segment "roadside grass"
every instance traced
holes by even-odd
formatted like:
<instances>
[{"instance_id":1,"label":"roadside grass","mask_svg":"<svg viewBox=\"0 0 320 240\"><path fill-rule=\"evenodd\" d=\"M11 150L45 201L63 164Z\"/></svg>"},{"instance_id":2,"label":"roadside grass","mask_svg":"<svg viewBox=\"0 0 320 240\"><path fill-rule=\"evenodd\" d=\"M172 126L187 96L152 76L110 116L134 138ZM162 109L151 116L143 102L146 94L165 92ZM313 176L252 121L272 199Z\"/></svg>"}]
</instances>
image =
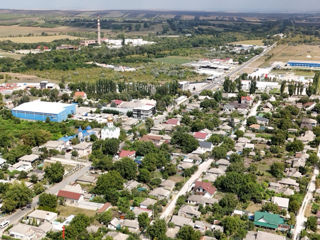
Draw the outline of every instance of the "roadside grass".
<instances>
[{"instance_id":1,"label":"roadside grass","mask_svg":"<svg viewBox=\"0 0 320 240\"><path fill-rule=\"evenodd\" d=\"M92 217L96 215L96 211L88 210L74 207L68 206L63 206L59 205L57 208L57 210L59 213L59 217L67 217L71 215L85 214L86 215L90 217Z\"/></svg>"}]
</instances>

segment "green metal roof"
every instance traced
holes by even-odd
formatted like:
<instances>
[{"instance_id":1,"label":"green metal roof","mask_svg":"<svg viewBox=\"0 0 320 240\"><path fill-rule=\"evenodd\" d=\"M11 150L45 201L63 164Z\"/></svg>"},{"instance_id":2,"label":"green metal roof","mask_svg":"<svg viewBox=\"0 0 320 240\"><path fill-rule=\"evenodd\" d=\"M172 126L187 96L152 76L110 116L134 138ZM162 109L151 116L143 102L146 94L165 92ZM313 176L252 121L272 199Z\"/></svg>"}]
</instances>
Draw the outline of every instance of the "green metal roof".
<instances>
[{"instance_id":1,"label":"green metal roof","mask_svg":"<svg viewBox=\"0 0 320 240\"><path fill-rule=\"evenodd\" d=\"M275 229L281 224L284 224L284 219L277 214L273 214L266 212L255 212L254 217L254 224L258 226Z\"/></svg>"}]
</instances>

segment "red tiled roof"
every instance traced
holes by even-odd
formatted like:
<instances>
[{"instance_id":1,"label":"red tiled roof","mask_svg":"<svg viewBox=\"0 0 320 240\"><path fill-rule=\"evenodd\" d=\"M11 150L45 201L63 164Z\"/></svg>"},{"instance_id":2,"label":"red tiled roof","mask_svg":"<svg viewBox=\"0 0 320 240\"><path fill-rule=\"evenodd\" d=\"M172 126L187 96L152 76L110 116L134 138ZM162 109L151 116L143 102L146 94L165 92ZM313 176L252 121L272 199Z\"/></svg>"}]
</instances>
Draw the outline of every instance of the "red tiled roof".
<instances>
[{"instance_id":1,"label":"red tiled roof","mask_svg":"<svg viewBox=\"0 0 320 240\"><path fill-rule=\"evenodd\" d=\"M84 97L85 96L85 92L75 92L74 95L74 97Z\"/></svg>"},{"instance_id":2,"label":"red tiled roof","mask_svg":"<svg viewBox=\"0 0 320 240\"><path fill-rule=\"evenodd\" d=\"M109 209L111 207L111 203L108 202L106 203L96 212L101 213L102 213Z\"/></svg>"},{"instance_id":3,"label":"red tiled roof","mask_svg":"<svg viewBox=\"0 0 320 240\"><path fill-rule=\"evenodd\" d=\"M161 140L161 136L147 135L145 135L139 140L144 141L160 141Z\"/></svg>"},{"instance_id":4,"label":"red tiled roof","mask_svg":"<svg viewBox=\"0 0 320 240\"><path fill-rule=\"evenodd\" d=\"M250 101L252 100L250 96L243 96L242 95L241 100L245 100Z\"/></svg>"},{"instance_id":5,"label":"red tiled roof","mask_svg":"<svg viewBox=\"0 0 320 240\"><path fill-rule=\"evenodd\" d=\"M313 105L315 103L313 102L308 102L304 104L304 107L309 107Z\"/></svg>"},{"instance_id":6,"label":"red tiled roof","mask_svg":"<svg viewBox=\"0 0 320 240\"><path fill-rule=\"evenodd\" d=\"M166 124L177 125L179 120L174 118L170 119L169 119L165 122Z\"/></svg>"},{"instance_id":7,"label":"red tiled roof","mask_svg":"<svg viewBox=\"0 0 320 240\"><path fill-rule=\"evenodd\" d=\"M200 188L204 189L207 192L211 194L214 194L216 190L217 189L213 186L212 185L210 182L206 182L196 181L195 184L195 189Z\"/></svg>"},{"instance_id":8,"label":"red tiled roof","mask_svg":"<svg viewBox=\"0 0 320 240\"><path fill-rule=\"evenodd\" d=\"M125 150L121 150L120 154L119 152L119 157L121 158L128 157L135 154L137 152L135 151Z\"/></svg>"},{"instance_id":9,"label":"red tiled roof","mask_svg":"<svg viewBox=\"0 0 320 240\"><path fill-rule=\"evenodd\" d=\"M71 199L78 200L80 199L81 195L80 193L70 192L71 191L60 190L57 195L59 197L67 198Z\"/></svg>"},{"instance_id":10,"label":"red tiled roof","mask_svg":"<svg viewBox=\"0 0 320 240\"><path fill-rule=\"evenodd\" d=\"M112 102L116 104L117 105L121 104L123 101L121 100L113 100Z\"/></svg>"},{"instance_id":11,"label":"red tiled roof","mask_svg":"<svg viewBox=\"0 0 320 240\"><path fill-rule=\"evenodd\" d=\"M196 132L195 134L194 132L194 137L198 139L205 139L207 137L207 133L200 132Z\"/></svg>"},{"instance_id":12,"label":"red tiled roof","mask_svg":"<svg viewBox=\"0 0 320 240\"><path fill-rule=\"evenodd\" d=\"M250 128L259 130L260 129L260 125L258 124L253 124L249 126L251 127Z\"/></svg>"}]
</instances>

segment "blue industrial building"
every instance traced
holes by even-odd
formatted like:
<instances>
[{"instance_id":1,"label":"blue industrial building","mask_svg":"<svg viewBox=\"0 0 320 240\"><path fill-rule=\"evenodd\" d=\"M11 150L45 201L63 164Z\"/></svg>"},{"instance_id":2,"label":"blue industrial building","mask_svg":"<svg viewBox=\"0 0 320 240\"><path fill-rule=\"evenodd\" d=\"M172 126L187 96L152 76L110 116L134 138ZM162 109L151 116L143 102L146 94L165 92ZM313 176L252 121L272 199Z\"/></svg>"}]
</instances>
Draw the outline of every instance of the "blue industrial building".
<instances>
[{"instance_id":1,"label":"blue industrial building","mask_svg":"<svg viewBox=\"0 0 320 240\"><path fill-rule=\"evenodd\" d=\"M313 68L320 68L320 63L314 62L309 62L305 61L307 62L299 61L289 61L288 64L289 66L294 67L298 67Z\"/></svg>"},{"instance_id":2,"label":"blue industrial building","mask_svg":"<svg viewBox=\"0 0 320 240\"><path fill-rule=\"evenodd\" d=\"M12 108L12 113L15 117L29 120L40 121L44 121L48 118L53 122L61 122L65 120L67 120L69 114L73 115L74 114L76 113L76 104L68 104L52 102L32 101L34 102L30 102L24 103L13 109Z\"/></svg>"}]
</instances>

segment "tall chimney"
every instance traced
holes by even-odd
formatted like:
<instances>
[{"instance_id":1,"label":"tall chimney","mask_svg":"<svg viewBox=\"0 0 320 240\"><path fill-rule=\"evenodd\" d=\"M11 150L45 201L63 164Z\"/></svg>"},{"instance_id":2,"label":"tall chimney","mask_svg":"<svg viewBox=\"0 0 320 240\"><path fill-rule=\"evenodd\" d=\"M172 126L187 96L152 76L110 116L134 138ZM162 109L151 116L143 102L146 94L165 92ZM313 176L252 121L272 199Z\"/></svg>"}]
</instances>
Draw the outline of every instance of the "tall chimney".
<instances>
[{"instance_id":1,"label":"tall chimney","mask_svg":"<svg viewBox=\"0 0 320 240\"><path fill-rule=\"evenodd\" d=\"M98 16L97 24L98 32L98 40L97 41L98 45L101 45L101 33L100 20L100 16Z\"/></svg>"}]
</instances>

